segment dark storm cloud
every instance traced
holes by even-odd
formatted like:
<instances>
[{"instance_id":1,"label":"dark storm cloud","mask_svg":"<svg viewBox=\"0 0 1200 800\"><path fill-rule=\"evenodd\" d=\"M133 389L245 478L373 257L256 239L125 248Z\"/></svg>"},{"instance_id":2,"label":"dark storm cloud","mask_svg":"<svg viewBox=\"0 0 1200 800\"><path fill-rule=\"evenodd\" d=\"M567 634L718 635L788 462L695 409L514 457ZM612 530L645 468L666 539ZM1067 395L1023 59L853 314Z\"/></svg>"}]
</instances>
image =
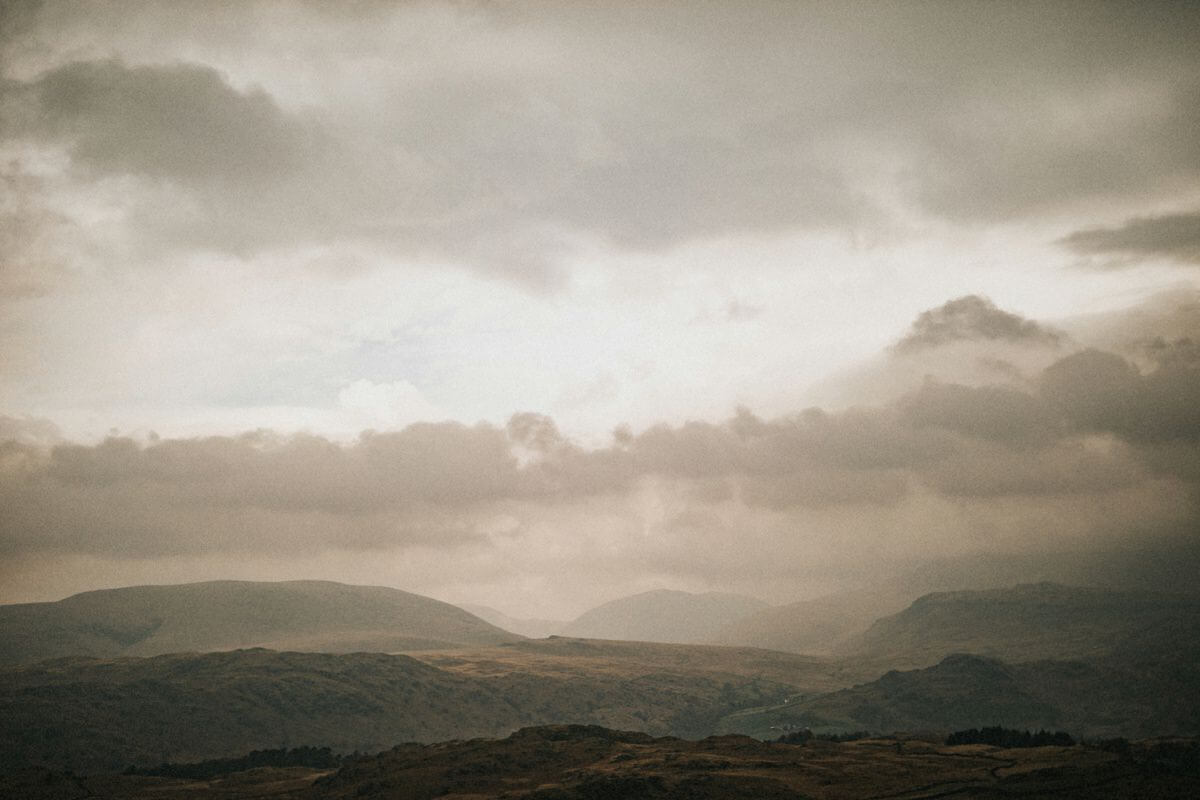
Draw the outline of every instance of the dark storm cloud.
<instances>
[{"instance_id":1,"label":"dark storm cloud","mask_svg":"<svg viewBox=\"0 0 1200 800\"><path fill-rule=\"evenodd\" d=\"M1063 335L1036 322L998 308L988 299L975 295L967 295L947 302L940 307L922 312L914 322L909 332L893 348L895 353L907 354L964 340L993 340L1040 346L1059 346L1064 340Z\"/></svg>"},{"instance_id":2,"label":"dark storm cloud","mask_svg":"<svg viewBox=\"0 0 1200 800\"><path fill-rule=\"evenodd\" d=\"M1200 212L1149 217L1133 218L1116 228L1092 228L1077 231L1060 240L1061 244L1081 254L1111 254L1139 258L1162 257L1188 263L1200 263ZM1102 266L1127 266L1130 261L1107 261Z\"/></svg>"}]
</instances>

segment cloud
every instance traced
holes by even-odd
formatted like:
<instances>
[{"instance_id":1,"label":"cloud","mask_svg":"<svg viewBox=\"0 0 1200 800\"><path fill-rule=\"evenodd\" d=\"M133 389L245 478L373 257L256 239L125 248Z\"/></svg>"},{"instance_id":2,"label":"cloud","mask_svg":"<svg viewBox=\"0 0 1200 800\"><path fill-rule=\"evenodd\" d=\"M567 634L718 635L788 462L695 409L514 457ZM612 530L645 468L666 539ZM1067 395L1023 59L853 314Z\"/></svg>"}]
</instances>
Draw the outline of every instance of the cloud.
<instances>
[{"instance_id":1,"label":"cloud","mask_svg":"<svg viewBox=\"0 0 1200 800\"><path fill-rule=\"evenodd\" d=\"M744 409L722 423L694 421L619 434L606 446L585 448L564 437L550 416L519 413L504 427L419 422L395 431L366 432L348 445L309 435L282 436L266 430L239 436L149 441L113 438L92 446L55 442L55 430L43 421L5 419L0 429L8 436L0 479L0 524L8 550L62 549L85 552L196 552L216 548L274 551L283 547L453 547L487 538L488 520L499 515L532 523L551 514L563 524L577 514L597 514L597 502L619 509L653 487L684 507L739 509L742 516L876 511L899 514L923 493L970 503L1070 495L1099 498L1152 486L1160 478L1194 485L1200 476L1182 466L1200 455L1200 368L1191 360L1170 360L1144 374L1118 355L1092 349L1065 356L1040 373L1035 390L928 382L895 404L833 413L814 409L766 420Z\"/></svg>"},{"instance_id":2,"label":"cloud","mask_svg":"<svg viewBox=\"0 0 1200 800\"><path fill-rule=\"evenodd\" d=\"M1186 213L1129 219L1118 227L1082 229L1060 239L1058 243L1078 253L1089 255L1113 254L1138 259L1161 257L1187 263L1200 263L1200 213ZM1118 267L1130 265L1131 260L1104 262L1103 267Z\"/></svg>"},{"instance_id":3,"label":"cloud","mask_svg":"<svg viewBox=\"0 0 1200 800\"><path fill-rule=\"evenodd\" d=\"M29 133L66 141L75 166L102 174L134 174L192 185L264 185L296 171L309 154L303 130L283 113L261 88L239 93L214 67L184 63L149 66L129 66L115 59L99 62L75 62L56 68L20 89L36 99Z\"/></svg>"},{"instance_id":4,"label":"cloud","mask_svg":"<svg viewBox=\"0 0 1200 800\"><path fill-rule=\"evenodd\" d=\"M586 448L564 436L553 418L529 411L514 415L505 427L425 422L340 443L319 437L258 431L237 436L145 441L116 437L94 445L64 444L42 420L0 420L0 433L14 437L0 444L0 553L5 562L102 564L122 575L122 563L274 564L268 574L286 578L290 564L370 562L371 580L410 580L409 588L437 592L456 585L541 586L568 596L580 586L641 588L660 583L698 588L767 581L785 594L798 569L814 576L875 575L893 565L948 554L1138 548L1140 531L1172 531L1186 539L1200 520L1200 371L1190 359L1168 359L1144 372L1116 354L1086 349L1059 359L1026 388L927 382L897 402L836 412L811 409L768 419L743 409L722 422L692 421L617 432L610 443Z\"/></svg>"},{"instance_id":5,"label":"cloud","mask_svg":"<svg viewBox=\"0 0 1200 800\"><path fill-rule=\"evenodd\" d=\"M61 431L55 423L48 419L27 416L15 417L0 414L0 442L11 441L18 445L26 447L32 446L45 448L64 442Z\"/></svg>"},{"instance_id":6,"label":"cloud","mask_svg":"<svg viewBox=\"0 0 1200 800\"><path fill-rule=\"evenodd\" d=\"M1177 440L1200 441L1200 366L1189 360L1168 360L1144 376L1134 366L1117 355L1089 349L1064 358L1046 370L1040 381L1040 393L1057 406L1072 424L1082 430L1111 432L1133 442L1157 442Z\"/></svg>"},{"instance_id":7,"label":"cloud","mask_svg":"<svg viewBox=\"0 0 1200 800\"><path fill-rule=\"evenodd\" d=\"M988 299L975 295L968 295L948 301L938 308L923 311L913 323L909 332L894 345L893 352L903 355L938 347L962 340L985 340L1011 342L1025 345L1055 347L1064 342L1063 335L1036 322L998 308Z\"/></svg>"},{"instance_id":8,"label":"cloud","mask_svg":"<svg viewBox=\"0 0 1200 800\"><path fill-rule=\"evenodd\" d=\"M1185 5L1162 6L1153 13L1113 4L1080 15L1074 5L1050 3L1032 9L899 6L869 16L831 5L629 9L617 3L591 10L530 4L358 4L335 16L315 5L267 1L168 8L142 3L92 7L50 2L10 16L6 94L27 139L68 149L83 197L100 174L131 174L175 184L177 194L135 182L122 196L132 239L182 251L203 247L247 255L299 242L366 239L405 257L446 260L544 292L567 285L564 267L584 244L650 252L723 235L833 231L856 236L892 229L891 204L953 220L1001 220L1069 209L1098 198L1137 199L1196 186L1200 166L1195 137L1200 73L1189 36L1196 12Z\"/></svg>"},{"instance_id":9,"label":"cloud","mask_svg":"<svg viewBox=\"0 0 1200 800\"><path fill-rule=\"evenodd\" d=\"M1050 406L1041 399L1023 391L1001 386L972 387L928 381L918 390L900 402L902 413L911 424L918 428L940 428L978 439L1005 443L1010 445L1036 447L1056 440L1061 434L1061 421Z\"/></svg>"}]
</instances>

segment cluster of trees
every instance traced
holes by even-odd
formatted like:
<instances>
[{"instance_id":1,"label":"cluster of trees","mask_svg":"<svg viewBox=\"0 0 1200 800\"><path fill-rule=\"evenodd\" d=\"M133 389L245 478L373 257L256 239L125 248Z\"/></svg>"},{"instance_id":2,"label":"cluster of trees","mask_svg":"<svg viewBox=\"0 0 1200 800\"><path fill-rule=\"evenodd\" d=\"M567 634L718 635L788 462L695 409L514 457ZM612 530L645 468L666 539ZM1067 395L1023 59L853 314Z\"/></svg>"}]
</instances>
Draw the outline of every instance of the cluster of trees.
<instances>
[{"instance_id":1,"label":"cluster of trees","mask_svg":"<svg viewBox=\"0 0 1200 800\"><path fill-rule=\"evenodd\" d=\"M803 744L808 741L813 740L831 742L849 742L872 737L871 733L867 731L862 731L835 733L823 733L815 734L810 730L806 728L801 730L787 733L774 740L779 743L794 744Z\"/></svg>"},{"instance_id":2,"label":"cluster of trees","mask_svg":"<svg viewBox=\"0 0 1200 800\"><path fill-rule=\"evenodd\" d=\"M196 780L208 779L220 775L262 767L292 767L297 766L318 769L335 768L341 764L344 757L331 751L329 747L302 746L290 749L283 748L250 751L247 755L236 758L217 759L193 763L163 763L156 767L142 768L130 766L124 774L156 776Z\"/></svg>"},{"instance_id":3,"label":"cluster of trees","mask_svg":"<svg viewBox=\"0 0 1200 800\"><path fill-rule=\"evenodd\" d=\"M1050 732L1043 730L1033 733L1027 730L1009 729L997 726L958 731L948 735L946 745L985 744L1009 748L1037 747L1050 745L1063 746L1072 746L1076 741L1067 733L1063 731Z\"/></svg>"}]
</instances>

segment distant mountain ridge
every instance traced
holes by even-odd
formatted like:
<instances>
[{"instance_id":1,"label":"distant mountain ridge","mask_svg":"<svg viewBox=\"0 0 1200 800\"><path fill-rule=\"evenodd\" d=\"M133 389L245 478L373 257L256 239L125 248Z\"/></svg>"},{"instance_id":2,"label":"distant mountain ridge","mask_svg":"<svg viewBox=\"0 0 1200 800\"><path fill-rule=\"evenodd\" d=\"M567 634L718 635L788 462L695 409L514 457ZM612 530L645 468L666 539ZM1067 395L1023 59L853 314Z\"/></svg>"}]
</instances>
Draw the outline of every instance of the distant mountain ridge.
<instances>
[{"instance_id":1,"label":"distant mountain ridge","mask_svg":"<svg viewBox=\"0 0 1200 800\"><path fill-rule=\"evenodd\" d=\"M590 610L561 628L557 634L569 637L688 644L709 643L722 628L749 615L769 607L767 603L749 596L719 592L695 593L671 590L653 590L611 601Z\"/></svg>"},{"instance_id":2,"label":"distant mountain ridge","mask_svg":"<svg viewBox=\"0 0 1200 800\"><path fill-rule=\"evenodd\" d=\"M880 619L844 646L841 655L883 661L894 667L921 667L933 665L952 653L969 653L1017 662L1045 659L1081 659L1107 656L1122 640L1141 630L1173 625L1200 631L1200 598L1147 592L1127 592L1091 587L1074 587L1051 583L1036 583L1000 589L930 593L919 598L903 611Z\"/></svg>"},{"instance_id":3,"label":"distant mountain ridge","mask_svg":"<svg viewBox=\"0 0 1200 800\"><path fill-rule=\"evenodd\" d=\"M61 656L89 656L107 658L125 655L146 656L185 651L216 651L252 647L321 652L377 651L390 652L472 645L492 645L521 639L449 604L392 588L350 585L324 581L255 582L218 581L187 584L133 587L86 592L55 602L0 606L0 664L25 664Z\"/></svg>"}]
</instances>

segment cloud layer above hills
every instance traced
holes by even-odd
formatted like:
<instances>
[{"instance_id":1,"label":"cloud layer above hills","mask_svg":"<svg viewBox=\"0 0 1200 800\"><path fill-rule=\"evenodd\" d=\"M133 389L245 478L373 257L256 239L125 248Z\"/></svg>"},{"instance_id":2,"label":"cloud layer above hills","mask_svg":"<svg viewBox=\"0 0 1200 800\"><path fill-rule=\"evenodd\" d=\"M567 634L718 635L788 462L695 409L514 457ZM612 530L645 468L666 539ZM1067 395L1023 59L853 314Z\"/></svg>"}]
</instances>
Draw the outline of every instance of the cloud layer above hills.
<instances>
[{"instance_id":1,"label":"cloud layer above hills","mask_svg":"<svg viewBox=\"0 0 1200 800\"><path fill-rule=\"evenodd\" d=\"M1054 547L1187 529L1195 523L1196 218L1200 203L1200 60L1194 43L1200 12L1192 3L852 4L357 2L331 7L302 0L77 3L19 0L0 9L0 450L0 572L12 600L88 587L86 583L218 576L359 578L486 604L509 595L522 613L656 587L758 591L782 600L934 554Z\"/></svg>"}]
</instances>

